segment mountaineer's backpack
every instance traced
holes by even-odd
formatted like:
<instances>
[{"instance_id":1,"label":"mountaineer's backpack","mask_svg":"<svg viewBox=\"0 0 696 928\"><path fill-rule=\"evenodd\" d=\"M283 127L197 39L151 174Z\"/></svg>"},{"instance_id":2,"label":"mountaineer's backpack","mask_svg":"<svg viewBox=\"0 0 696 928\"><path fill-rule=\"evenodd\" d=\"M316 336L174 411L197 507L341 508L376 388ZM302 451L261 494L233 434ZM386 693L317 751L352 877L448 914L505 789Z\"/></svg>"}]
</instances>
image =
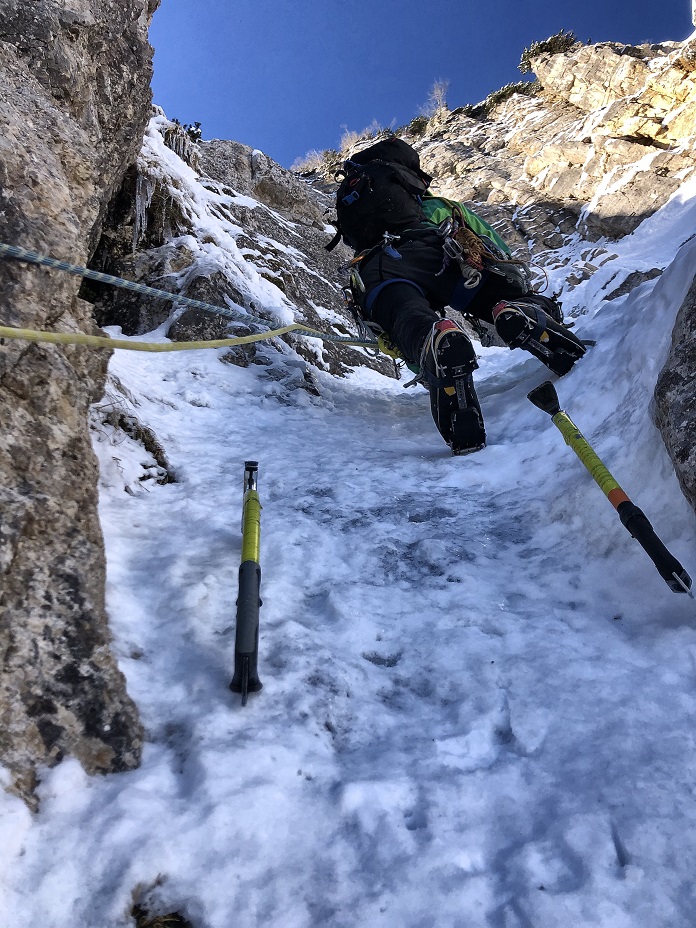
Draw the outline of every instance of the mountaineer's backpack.
<instances>
[{"instance_id":1,"label":"mountaineer's backpack","mask_svg":"<svg viewBox=\"0 0 696 928\"><path fill-rule=\"evenodd\" d=\"M357 153L344 163L344 168L335 175L341 181L336 196L337 234L325 248L330 251L342 240L359 252L376 246L382 239L385 232L397 234L426 220L419 198L427 191L432 178L420 169L419 156L413 148L401 139L393 137L381 141Z\"/></svg>"},{"instance_id":2,"label":"mountaineer's backpack","mask_svg":"<svg viewBox=\"0 0 696 928\"><path fill-rule=\"evenodd\" d=\"M358 253L379 246L385 233L401 236L407 231L425 227L438 228L448 259L457 260L465 277L471 278L471 270L491 272L505 278L523 293L531 289L531 274L527 263L513 258L507 245L489 224L461 203L428 193L432 177L421 170L419 155L410 145L396 137L389 137L355 154L336 175L340 182L336 195L337 233L325 249L331 251L342 239ZM450 232L444 226L449 221Z\"/></svg>"}]
</instances>

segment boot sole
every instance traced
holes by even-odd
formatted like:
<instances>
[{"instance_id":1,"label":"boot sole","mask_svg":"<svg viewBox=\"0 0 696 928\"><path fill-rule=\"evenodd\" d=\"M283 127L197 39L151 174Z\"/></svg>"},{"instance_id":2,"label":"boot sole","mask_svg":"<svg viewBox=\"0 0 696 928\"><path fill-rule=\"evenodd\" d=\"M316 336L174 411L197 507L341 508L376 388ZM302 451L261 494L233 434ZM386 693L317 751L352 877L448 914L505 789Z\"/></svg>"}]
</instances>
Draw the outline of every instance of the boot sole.
<instances>
[{"instance_id":1,"label":"boot sole","mask_svg":"<svg viewBox=\"0 0 696 928\"><path fill-rule=\"evenodd\" d=\"M438 364L448 378L454 377L458 373L471 373L478 368L476 354L473 346L468 338L457 333L456 338L460 343L447 341L451 333L445 333L436 347ZM466 352L462 351L462 347L466 347ZM452 360L448 360L448 356L452 356ZM463 353L467 356L462 358Z\"/></svg>"},{"instance_id":2,"label":"boot sole","mask_svg":"<svg viewBox=\"0 0 696 928\"><path fill-rule=\"evenodd\" d=\"M453 455L463 455L473 453L484 448L486 444L486 435L481 416L476 408L470 407L453 411L451 420L452 428L450 445Z\"/></svg>"},{"instance_id":3,"label":"boot sole","mask_svg":"<svg viewBox=\"0 0 696 928\"><path fill-rule=\"evenodd\" d=\"M586 348L575 336L558 331L559 325L549 318L545 327L526 316L521 310L511 308L502 310L495 319L495 328L501 338L513 348L518 347L524 348L540 360L555 374L562 376L570 371L576 361L584 355Z\"/></svg>"}]
</instances>

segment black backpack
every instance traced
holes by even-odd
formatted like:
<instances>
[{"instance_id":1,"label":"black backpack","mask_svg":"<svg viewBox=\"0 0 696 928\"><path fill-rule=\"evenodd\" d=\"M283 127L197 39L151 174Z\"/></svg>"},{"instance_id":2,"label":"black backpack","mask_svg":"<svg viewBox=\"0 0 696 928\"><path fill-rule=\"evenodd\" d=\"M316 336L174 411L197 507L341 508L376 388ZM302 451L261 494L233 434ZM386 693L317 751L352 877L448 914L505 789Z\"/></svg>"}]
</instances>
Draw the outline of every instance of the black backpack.
<instances>
[{"instance_id":1,"label":"black backpack","mask_svg":"<svg viewBox=\"0 0 696 928\"><path fill-rule=\"evenodd\" d=\"M419 198L427 190L432 178L420 169L419 156L413 148L401 139L393 136L355 154L336 175L340 182L336 197L337 234L326 247L329 252L342 240L358 252L378 245L385 232L398 234L425 220Z\"/></svg>"}]
</instances>

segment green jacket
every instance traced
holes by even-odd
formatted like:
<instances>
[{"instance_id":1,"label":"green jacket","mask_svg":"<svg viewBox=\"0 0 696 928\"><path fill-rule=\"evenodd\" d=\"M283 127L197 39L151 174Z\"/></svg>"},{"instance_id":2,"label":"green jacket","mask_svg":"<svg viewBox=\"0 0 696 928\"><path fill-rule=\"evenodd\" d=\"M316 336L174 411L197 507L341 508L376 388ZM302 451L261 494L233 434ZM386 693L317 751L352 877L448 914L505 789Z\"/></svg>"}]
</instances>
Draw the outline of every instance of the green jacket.
<instances>
[{"instance_id":1,"label":"green jacket","mask_svg":"<svg viewBox=\"0 0 696 928\"><path fill-rule=\"evenodd\" d=\"M456 201L434 195L426 192L422 198L422 207L427 220L437 225L452 216L452 210L455 205L460 208L468 225L479 237L490 240L507 255L511 255L511 251L504 241L489 224L463 204Z\"/></svg>"}]
</instances>

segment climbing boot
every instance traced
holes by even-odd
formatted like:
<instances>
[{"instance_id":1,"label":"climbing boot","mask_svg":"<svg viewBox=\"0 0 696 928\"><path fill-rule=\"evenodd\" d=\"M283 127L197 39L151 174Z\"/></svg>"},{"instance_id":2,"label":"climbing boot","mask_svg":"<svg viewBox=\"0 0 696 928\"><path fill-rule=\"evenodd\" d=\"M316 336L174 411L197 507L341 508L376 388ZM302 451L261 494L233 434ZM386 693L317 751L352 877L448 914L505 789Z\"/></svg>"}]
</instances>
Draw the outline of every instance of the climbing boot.
<instances>
[{"instance_id":1,"label":"climbing boot","mask_svg":"<svg viewBox=\"0 0 696 928\"><path fill-rule=\"evenodd\" d=\"M481 410L474 386L472 373L478 366L473 346L467 335L451 320L445 319L435 323L424 344L421 361L421 367L430 390L431 410L437 428L455 455L472 453L485 447L486 437Z\"/></svg>"},{"instance_id":2,"label":"climbing boot","mask_svg":"<svg viewBox=\"0 0 696 928\"><path fill-rule=\"evenodd\" d=\"M561 376L569 372L576 361L584 355L586 347L567 327L554 321L540 306L521 300L513 302L501 301L492 310L493 321L497 332L504 342L512 349L519 347L523 348L539 359L554 373Z\"/></svg>"}]
</instances>

